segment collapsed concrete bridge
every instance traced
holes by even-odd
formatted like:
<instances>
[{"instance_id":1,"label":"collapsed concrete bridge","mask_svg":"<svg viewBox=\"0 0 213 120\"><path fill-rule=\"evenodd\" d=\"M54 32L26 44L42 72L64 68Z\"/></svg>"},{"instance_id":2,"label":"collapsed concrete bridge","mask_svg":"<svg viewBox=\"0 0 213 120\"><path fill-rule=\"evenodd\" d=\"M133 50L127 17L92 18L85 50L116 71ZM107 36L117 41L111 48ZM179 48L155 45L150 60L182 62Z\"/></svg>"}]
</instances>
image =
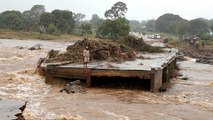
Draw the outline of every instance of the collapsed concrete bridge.
<instances>
[{"instance_id":1,"label":"collapsed concrete bridge","mask_svg":"<svg viewBox=\"0 0 213 120\"><path fill-rule=\"evenodd\" d=\"M152 54L150 53L145 54L145 56L149 56L148 58L142 59L138 59L134 61L127 61L120 63L116 63L104 61L100 61L94 62L89 63L87 68L86 68L81 64L72 63L68 64L60 63L42 64L42 68L44 68L45 72L45 82L48 84L53 84L51 85L60 84L64 84L66 81L80 79L80 80L84 80L86 84L88 87L93 86L94 80L96 79L105 80L106 83L108 79L101 79L104 78L116 77L125 78L130 78L132 82L133 81L135 80L132 78L137 78L141 81L149 81L147 85L148 89L153 92L154 92L158 91L161 86L165 83L169 83L173 72L174 72L176 64L177 52L179 52L175 49L165 49L165 52ZM122 83L122 80L118 81Z\"/></svg>"}]
</instances>

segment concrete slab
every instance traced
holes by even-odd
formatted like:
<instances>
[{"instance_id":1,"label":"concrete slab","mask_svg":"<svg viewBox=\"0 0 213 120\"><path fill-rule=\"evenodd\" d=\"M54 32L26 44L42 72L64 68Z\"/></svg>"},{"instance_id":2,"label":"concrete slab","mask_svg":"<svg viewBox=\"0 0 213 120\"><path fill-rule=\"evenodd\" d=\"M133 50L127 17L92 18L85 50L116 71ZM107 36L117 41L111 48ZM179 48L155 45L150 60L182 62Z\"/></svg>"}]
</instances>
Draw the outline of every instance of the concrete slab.
<instances>
[{"instance_id":1,"label":"concrete slab","mask_svg":"<svg viewBox=\"0 0 213 120\"><path fill-rule=\"evenodd\" d=\"M17 119L22 116L22 113L26 106L26 102L21 101L7 100L0 100L0 119L3 120L13 120Z\"/></svg>"},{"instance_id":2,"label":"concrete slab","mask_svg":"<svg viewBox=\"0 0 213 120\"><path fill-rule=\"evenodd\" d=\"M164 49L164 52L158 53L138 53L144 57L143 59L137 59L134 61L125 61L120 63L104 61L91 61L86 68L85 66L84 68L83 64L78 64L74 63L70 64L65 64L55 63L47 65L43 65L41 66L46 66L46 80L45 78L46 83L51 84L58 83L58 79L54 81L54 79L66 78L64 79L84 79L87 81L87 85L90 86L91 82L91 77L137 77L141 79L141 80L145 80L147 79L151 80L150 91L156 92L162 85L164 81L167 82L170 80L163 80L164 78L169 79L171 75L174 70L173 70L176 63L176 59L178 50L174 49Z\"/></svg>"},{"instance_id":3,"label":"concrete slab","mask_svg":"<svg viewBox=\"0 0 213 120\"><path fill-rule=\"evenodd\" d=\"M165 49L165 52L159 53L144 53L146 54L140 53L140 54L148 58L146 59L137 59L134 61L125 61L120 63L104 61L93 61L89 63L87 68L94 69L105 69L122 70L140 70L151 71L151 69L155 69L155 68L159 69L159 68L163 69L166 65L167 64L171 61L176 58L177 54L178 51L175 49ZM83 64L76 64L75 63L71 64L62 65L59 67L63 67L80 68L84 68Z\"/></svg>"}]
</instances>

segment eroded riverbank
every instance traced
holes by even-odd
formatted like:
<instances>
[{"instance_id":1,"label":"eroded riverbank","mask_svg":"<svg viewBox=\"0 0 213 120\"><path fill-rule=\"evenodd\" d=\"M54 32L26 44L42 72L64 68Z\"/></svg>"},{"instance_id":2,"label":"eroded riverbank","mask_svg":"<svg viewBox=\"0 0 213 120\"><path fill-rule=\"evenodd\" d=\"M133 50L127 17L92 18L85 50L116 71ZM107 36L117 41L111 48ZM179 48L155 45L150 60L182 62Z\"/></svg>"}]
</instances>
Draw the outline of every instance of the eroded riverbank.
<instances>
[{"instance_id":1,"label":"eroded riverbank","mask_svg":"<svg viewBox=\"0 0 213 120\"><path fill-rule=\"evenodd\" d=\"M67 44L59 42L49 43L53 45L45 46L44 49L32 51L27 49L35 44L26 47L25 46L25 41L23 40L12 46L8 45L4 41L0 41L0 98L28 101L27 106L24 112L25 119L59 119L65 117L68 119L75 118L73 119L91 120L95 119L102 120L110 119L115 120L121 119L121 120L160 119L172 120L199 119L210 120L213 116L213 87L213 69L212 65L196 63L193 59L188 59L188 61L179 62L181 70L180 71L184 76L188 76L189 80L185 81L180 79L173 79L170 86L166 92L156 94L140 90L118 89L96 88L88 88L86 94L68 94L58 92L62 88L59 86L52 86L44 84L44 78L33 73L38 59L46 56L47 52L55 46L59 46L66 48ZM26 48L23 49L17 48L16 46L22 46Z\"/></svg>"}]
</instances>

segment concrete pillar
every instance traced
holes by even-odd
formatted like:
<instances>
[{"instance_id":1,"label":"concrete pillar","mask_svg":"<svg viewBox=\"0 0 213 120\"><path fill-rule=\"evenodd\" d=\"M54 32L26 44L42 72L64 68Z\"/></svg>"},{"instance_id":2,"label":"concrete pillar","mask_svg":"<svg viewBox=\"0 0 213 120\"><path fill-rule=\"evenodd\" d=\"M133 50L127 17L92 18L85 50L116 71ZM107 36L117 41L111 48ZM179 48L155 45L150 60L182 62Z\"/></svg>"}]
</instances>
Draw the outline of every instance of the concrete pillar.
<instances>
[{"instance_id":1,"label":"concrete pillar","mask_svg":"<svg viewBox=\"0 0 213 120\"><path fill-rule=\"evenodd\" d=\"M168 83L170 78L169 77L169 66L168 66L163 69L162 82L164 83Z\"/></svg>"},{"instance_id":2,"label":"concrete pillar","mask_svg":"<svg viewBox=\"0 0 213 120\"><path fill-rule=\"evenodd\" d=\"M150 76L151 80L151 84L150 91L155 92L157 92L162 85L162 77L163 73L162 69L157 69L159 70L155 70L154 73L153 72Z\"/></svg>"},{"instance_id":3,"label":"concrete pillar","mask_svg":"<svg viewBox=\"0 0 213 120\"><path fill-rule=\"evenodd\" d=\"M91 76L89 74L87 77L87 82L86 80L87 84L87 87L91 87Z\"/></svg>"}]
</instances>

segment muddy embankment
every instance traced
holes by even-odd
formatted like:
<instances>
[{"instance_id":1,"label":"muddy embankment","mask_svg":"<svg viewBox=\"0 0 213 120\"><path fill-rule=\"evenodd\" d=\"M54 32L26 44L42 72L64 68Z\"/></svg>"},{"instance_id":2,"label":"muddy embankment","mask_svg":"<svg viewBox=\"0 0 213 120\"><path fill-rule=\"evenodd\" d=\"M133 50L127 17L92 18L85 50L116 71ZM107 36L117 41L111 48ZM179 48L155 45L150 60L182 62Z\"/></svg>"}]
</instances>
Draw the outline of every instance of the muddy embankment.
<instances>
[{"instance_id":1,"label":"muddy embankment","mask_svg":"<svg viewBox=\"0 0 213 120\"><path fill-rule=\"evenodd\" d=\"M178 78L173 78L166 92L152 93L148 91L125 89L92 88L87 88L86 94L77 93L73 94L68 94L64 92L59 92L63 86L52 86L45 84L43 77L34 73L37 62L39 58L46 57L47 54L53 47L58 46L59 50L61 46L65 48L71 44L57 42L50 43L51 45L46 47L43 43L44 47L40 50L36 50L32 51L27 49L36 44L25 45L26 41L22 40L12 46L4 41L0 41L0 99L6 99L27 101L27 105L23 114L25 118L30 120L39 119L37 120L44 119L93 120L97 119L100 120L133 120L131 119L139 120L143 119L150 120L160 119L171 120L196 120L194 119L211 120L213 117L213 73L213 65L196 63L193 59L187 59L187 61L178 62L180 67L180 71L183 76L188 76L189 80L182 80ZM24 46L23 50L15 46Z\"/></svg>"},{"instance_id":2,"label":"muddy embankment","mask_svg":"<svg viewBox=\"0 0 213 120\"><path fill-rule=\"evenodd\" d=\"M213 65L213 49L202 49L198 50L181 50L181 51L184 55L189 57L197 59L196 60L196 62L205 64L209 64Z\"/></svg>"}]
</instances>

